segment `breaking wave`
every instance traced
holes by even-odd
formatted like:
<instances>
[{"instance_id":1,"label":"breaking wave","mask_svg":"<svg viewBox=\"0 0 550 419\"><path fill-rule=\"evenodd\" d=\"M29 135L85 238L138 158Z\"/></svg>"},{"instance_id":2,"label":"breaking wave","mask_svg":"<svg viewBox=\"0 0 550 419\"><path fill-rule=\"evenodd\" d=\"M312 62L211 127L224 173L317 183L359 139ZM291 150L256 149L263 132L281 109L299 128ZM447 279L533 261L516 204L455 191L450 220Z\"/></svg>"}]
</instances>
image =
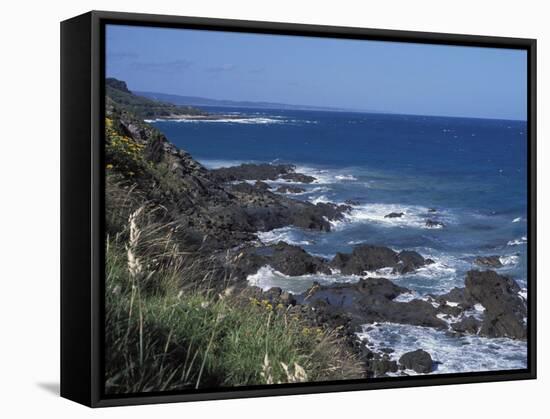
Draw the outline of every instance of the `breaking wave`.
<instances>
[{"instance_id":1,"label":"breaking wave","mask_svg":"<svg viewBox=\"0 0 550 419\"><path fill-rule=\"evenodd\" d=\"M249 285L257 286L265 290L275 287L279 287L294 294L300 294L308 290L313 284L313 282L317 282L322 285L329 285L339 283L351 283L359 281L360 276L352 275L324 274L320 273L297 276L288 276L274 269L270 265L265 265L259 269L256 273L248 276L247 279Z\"/></svg>"},{"instance_id":2,"label":"breaking wave","mask_svg":"<svg viewBox=\"0 0 550 419\"><path fill-rule=\"evenodd\" d=\"M411 205L371 203L370 204L356 205L352 206L352 211L345 216L347 223L360 222L370 222L389 227L410 228L428 229L429 228L442 228L442 226L431 227L426 225L426 220L431 220L445 224L453 223L453 217L446 211L440 211L436 213L431 213L429 208L423 206ZM389 217L387 216L392 213L397 214L401 214L401 216Z\"/></svg>"},{"instance_id":3,"label":"breaking wave","mask_svg":"<svg viewBox=\"0 0 550 419\"><path fill-rule=\"evenodd\" d=\"M363 326L363 332L357 334L360 339L367 339L369 348L375 349L390 347L395 351L390 354L391 360L398 360L404 353L420 349L427 351L435 362L436 367L432 374L500 370L522 369L527 367L527 342L505 338L488 338L472 335L461 336L449 334L444 331L426 327L396 324L392 323L375 323ZM405 375L416 375L417 373L411 370L404 370ZM399 372L392 375L400 375Z\"/></svg>"},{"instance_id":4,"label":"breaking wave","mask_svg":"<svg viewBox=\"0 0 550 419\"><path fill-rule=\"evenodd\" d=\"M161 118L144 120L148 123L164 122L183 123L216 123L239 124L253 125L288 124L317 124L319 121L309 120L289 119L285 119L281 117L270 116L250 117L242 116L244 117L238 117L202 118L197 118L189 117L177 119L163 119Z\"/></svg>"},{"instance_id":5,"label":"breaking wave","mask_svg":"<svg viewBox=\"0 0 550 419\"><path fill-rule=\"evenodd\" d=\"M507 245L509 246L513 246L522 245L527 243L527 238L526 236L522 236L521 238L508 241Z\"/></svg>"},{"instance_id":6,"label":"breaking wave","mask_svg":"<svg viewBox=\"0 0 550 419\"><path fill-rule=\"evenodd\" d=\"M296 245L300 246L312 244L312 241L303 239L303 232L299 231L294 227L289 226L271 230L266 232L261 232L255 233L259 240L265 244L275 244L281 241L285 242L292 245Z\"/></svg>"}]
</instances>

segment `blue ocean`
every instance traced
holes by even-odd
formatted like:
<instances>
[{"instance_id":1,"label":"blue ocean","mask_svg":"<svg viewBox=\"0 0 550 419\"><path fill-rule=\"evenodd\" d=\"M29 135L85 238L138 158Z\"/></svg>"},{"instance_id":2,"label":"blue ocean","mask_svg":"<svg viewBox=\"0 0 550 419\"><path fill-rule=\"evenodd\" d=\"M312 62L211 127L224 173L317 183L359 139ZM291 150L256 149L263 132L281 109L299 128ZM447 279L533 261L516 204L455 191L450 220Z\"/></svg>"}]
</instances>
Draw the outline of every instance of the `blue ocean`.
<instances>
[{"instance_id":1,"label":"blue ocean","mask_svg":"<svg viewBox=\"0 0 550 419\"><path fill-rule=\"evenodd\" d=\"M401 298L422 298L429 294L442 294L455 287L464 287L465 272L478 267L473 262L477 256L498 256L503 266L496 271L514 278L527 296L527 123L520 121L340 112L224 108L207 110L233 114L232 119L160 121L153 122L172 142L209 168L232 166L246 162L263 163L293 163L297 171L317 178L312 184L299 184L306 191L288 196L312 202L352 203L353 209L344 220L333 223L331 232L306 231L290 227L258 234L259 238L266 243L282 240L302 247L310 253L330 258L337 252L350 252L354 246L363 243L383 245L397 250L412 249L436 262L410 274L396 275L388 271L370 272L370 276L383 276L411 290L413 294ZM369 327L368 340L380 346L389 345L396 350L395 357L417 346L430 347L435 360L445 359L443 372L522 368L526 366L526 342L476 337L458 337L425 328L405 325L380 324ZM302 277L286 277L267 266L248 278L250 282L264 288L279 286L296 293L305 291L314 281L325 283L354 281L358 278L333 275L310 275ZM388 218L389 213L403 213L402 217ZM287 181L272 181L274 187Z\"/></svg>"}]
</instances>

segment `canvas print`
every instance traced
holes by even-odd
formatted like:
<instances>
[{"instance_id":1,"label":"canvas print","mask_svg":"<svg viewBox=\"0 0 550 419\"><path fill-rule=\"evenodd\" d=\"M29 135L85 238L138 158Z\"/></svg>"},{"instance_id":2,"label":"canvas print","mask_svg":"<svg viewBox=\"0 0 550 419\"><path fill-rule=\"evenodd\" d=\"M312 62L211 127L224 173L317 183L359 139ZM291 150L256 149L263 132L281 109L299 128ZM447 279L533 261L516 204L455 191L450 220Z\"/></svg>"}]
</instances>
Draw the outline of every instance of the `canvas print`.
<instances>
[{"instance_id":1,"label":"canvas print","mask_svg":"<svg viewBox=\"0 0 550 419\"><path fill-rule=\"evenodd\" d=\"M349 380L399 380L406 377L527 369L528 236L527 231L527 54L524 50L134 26L106 25L104 153L105 181L104 387L106 395L205 390Z\"/></svg>"}]
</instances>

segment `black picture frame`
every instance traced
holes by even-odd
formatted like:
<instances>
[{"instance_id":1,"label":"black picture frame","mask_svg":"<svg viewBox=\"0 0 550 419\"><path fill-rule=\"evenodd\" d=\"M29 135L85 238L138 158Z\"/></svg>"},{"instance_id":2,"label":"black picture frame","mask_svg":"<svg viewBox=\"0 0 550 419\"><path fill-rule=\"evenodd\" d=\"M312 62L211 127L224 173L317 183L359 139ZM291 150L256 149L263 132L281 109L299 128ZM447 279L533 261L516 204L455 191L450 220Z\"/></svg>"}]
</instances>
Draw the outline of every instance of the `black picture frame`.
<instances>
[{"instance_id":1,"label":"black picture frame","mask_svg":"<svg viewBox=\"0 0 550 419\"><path fill-rule=\"evenodd\" d=\"M512 38L311 25L96 11L92 11L61 23L61 396L87 406L96 407L299 394L472 383L532 379L536 378L536 83L536 40ZM521 370L403 377L398 379L353 380L342 382L324 382L231 388L205 391L152 393L109 396L103 395L103 348L104 204L103 135L104 131L105 25L110 23L145 26L218 30L239 32L390 41L516 49L527 50L528 70L528 226L528 275L529 279L528 310L528 368Z\"/></svg>"}]
</instances>

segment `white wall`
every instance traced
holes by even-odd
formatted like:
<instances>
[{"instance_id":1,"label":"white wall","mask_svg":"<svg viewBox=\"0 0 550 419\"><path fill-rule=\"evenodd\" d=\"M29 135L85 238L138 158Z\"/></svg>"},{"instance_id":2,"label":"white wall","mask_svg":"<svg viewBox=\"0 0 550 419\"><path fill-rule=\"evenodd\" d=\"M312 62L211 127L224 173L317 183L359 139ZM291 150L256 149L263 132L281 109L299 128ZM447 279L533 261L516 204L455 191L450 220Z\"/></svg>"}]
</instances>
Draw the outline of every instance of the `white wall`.
<instances>
[{"instance_id":1,"label":"white wall","mask_svg":"<svg viewBox=\"0 0 550 419\"><path fill-rule=\"evenodd\" d=\"M292 0L252 1L243 0L147 1L97 0L53 3L13 0L2 3L0 103L3 108L0 132L1 184L0 279L0 415L5 418L30 417L74 418L78 417L191 418L221 417L225 418L338 417L391 417L398 415L408 418L526 417L547 406L550 388L546 388L549 374L547 321L549 313L547 277L550 271L546 262L550 204L545 182L550 180L550 166L543 166L550 158L547 136L550 128L548 120L548 90L550 27L544 1L466 0L451 2L438 0L334 1L329 2ZM59 21L92 9L141 12L334 25L538 38L539 192L539 380L533 381L345 393L109 409L93 411L57 397L52 391L58 384L59 256Z\"/></svg>"}]
</instances>

